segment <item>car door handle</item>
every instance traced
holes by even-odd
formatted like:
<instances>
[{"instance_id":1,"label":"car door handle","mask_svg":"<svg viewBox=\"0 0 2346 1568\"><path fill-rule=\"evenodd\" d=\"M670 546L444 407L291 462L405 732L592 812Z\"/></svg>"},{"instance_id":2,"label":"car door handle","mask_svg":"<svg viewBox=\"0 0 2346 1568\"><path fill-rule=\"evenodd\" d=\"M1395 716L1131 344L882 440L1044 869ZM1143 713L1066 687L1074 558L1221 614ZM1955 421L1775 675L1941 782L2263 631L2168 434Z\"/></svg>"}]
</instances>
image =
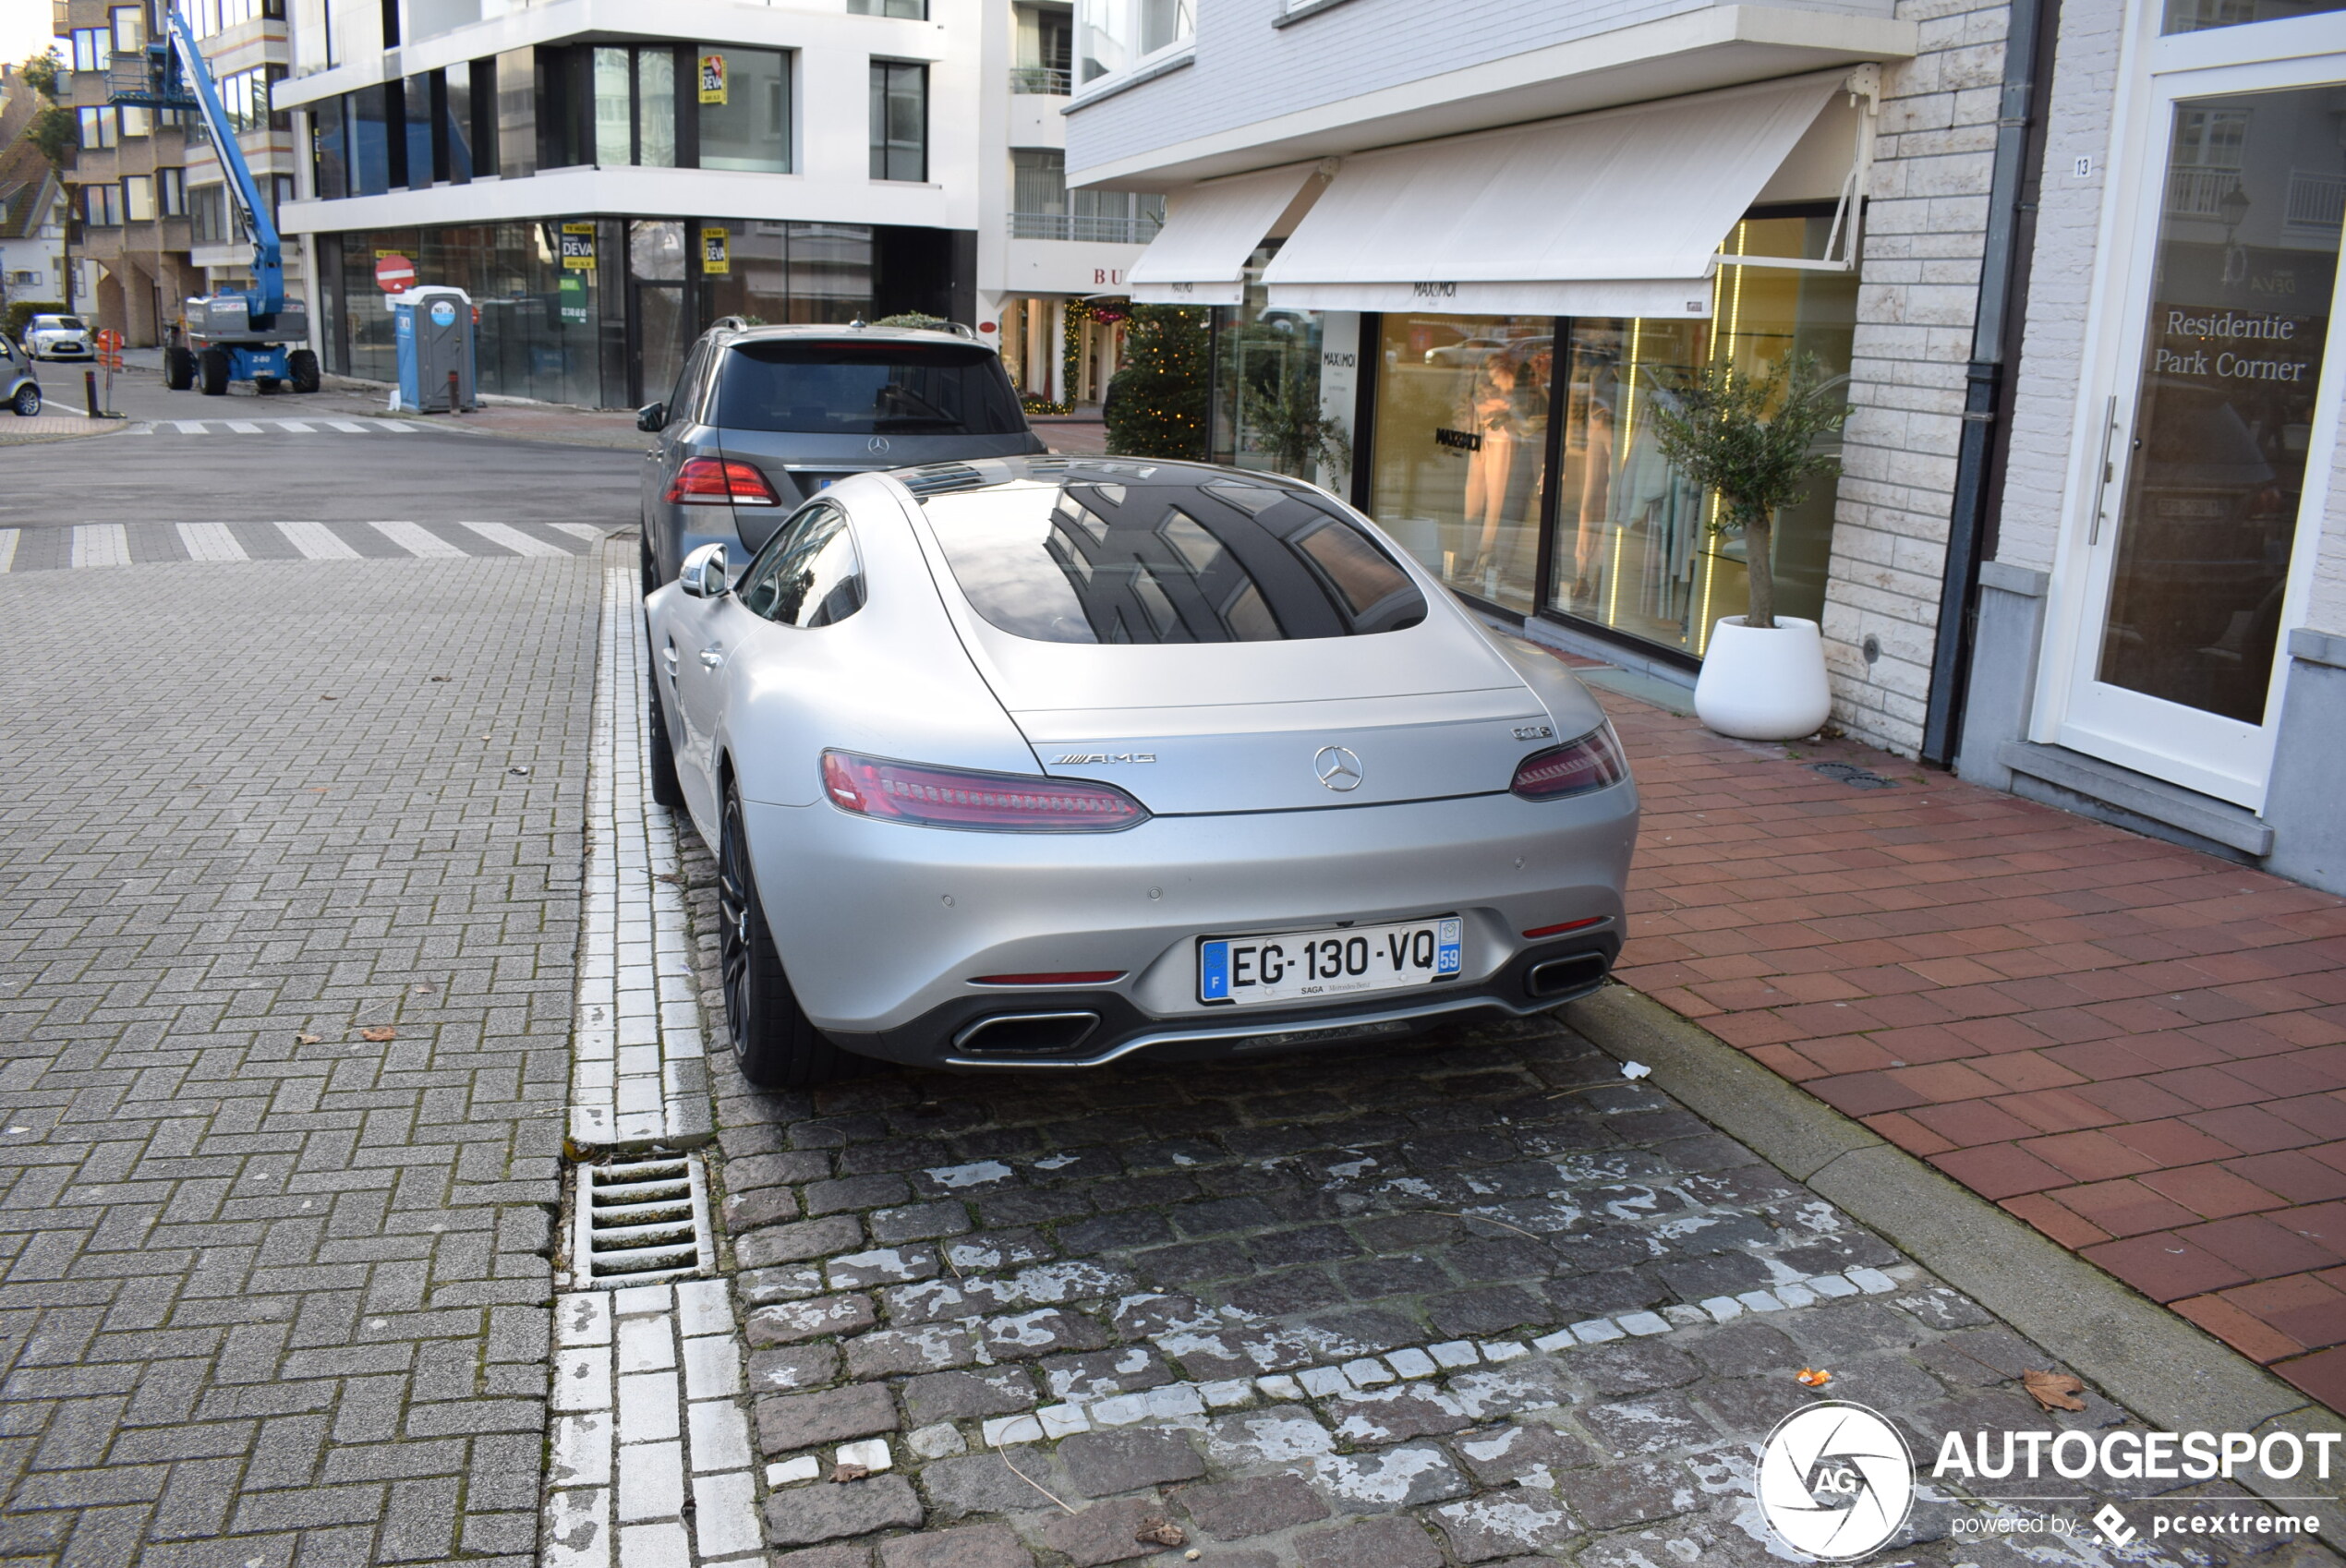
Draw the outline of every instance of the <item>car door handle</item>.
<instances>
[{"instance_id":1,"label":"car door handle","mask_svg":"<svg viewBox=\"0 0 2346 1568\"><path fill-rule=\"evenodd\" d=\"M663 647L661 651L663 658L671 675L675 672L679 660L678 652L672 642Z\"/></svg>"},{"instance_id":2,"label":"car door handle","mask_svg":"<svg viewBox=\"0 0 2346 1568\"><path fill-rule=\"evenodd\" d=\"M720 667L724 661L724 654L720 644L701 650L698 657L701 663L707 668L713 669Z\"/></svg>"}]
</instances>

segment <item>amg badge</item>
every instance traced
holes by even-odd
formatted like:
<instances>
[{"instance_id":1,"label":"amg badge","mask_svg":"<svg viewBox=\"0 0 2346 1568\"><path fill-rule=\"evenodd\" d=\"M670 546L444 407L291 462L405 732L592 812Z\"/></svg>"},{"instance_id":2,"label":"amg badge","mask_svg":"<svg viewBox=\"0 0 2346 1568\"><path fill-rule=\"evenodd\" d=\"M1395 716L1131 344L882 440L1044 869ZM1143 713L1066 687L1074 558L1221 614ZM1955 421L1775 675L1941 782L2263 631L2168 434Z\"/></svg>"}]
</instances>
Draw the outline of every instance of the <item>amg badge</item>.
<instances>
[{"instance_id":1,"label":"amg badge","mask_svg":"<svg viewBox=\"0 0 2346 1568\"><path fill-rule=\"evenodd\" d=\"M1526 725L1516 727L1513 731L1514 738L1519 741L1532 741L1553 739L1554 729L1547 725Z\"/></svg>"},{"instance_id":2,"label":"amg badge","mask_svg":"<svg viewBox=\"0 0 2346 1568\"><path fill-rule=\"evenodd\" d=\"M1119 754L1068 754L1058 757L1052 765L1060 766L1113 764L1153 764L1157 760L1155 754L1142 753Z\"/></svg>"}]
</instances>

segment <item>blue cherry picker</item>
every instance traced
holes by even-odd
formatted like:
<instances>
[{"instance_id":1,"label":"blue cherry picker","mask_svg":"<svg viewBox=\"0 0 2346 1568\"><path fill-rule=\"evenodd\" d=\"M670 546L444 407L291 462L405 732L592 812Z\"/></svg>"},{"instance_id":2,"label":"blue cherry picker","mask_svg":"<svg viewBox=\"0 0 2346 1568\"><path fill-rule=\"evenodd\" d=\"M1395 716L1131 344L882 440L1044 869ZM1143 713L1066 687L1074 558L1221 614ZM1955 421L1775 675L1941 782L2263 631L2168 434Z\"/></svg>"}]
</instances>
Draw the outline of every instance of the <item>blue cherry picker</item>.
<instances>
[{"instance_id":1,"label":"blue cherry picker","mask_svg":"<svg viewBox=\"0 0 2346 1568\"><path fill-rule=\"evenodd\" d=\"M115 55L110 104L199 113L224 172L238 216L253 244L252 285L185 301L187 343L165 349L165 383L175 392L197 385L204 395L224 395L231 381L250 381L264 395L289 382L296 392L315 392L320 384L318 359L308 348L306 306L285 296L281 238L221 101L219 90L185 13L175 7L164 13L164 37L147 44L139 55Z\"/></svg>"}]
</instances>

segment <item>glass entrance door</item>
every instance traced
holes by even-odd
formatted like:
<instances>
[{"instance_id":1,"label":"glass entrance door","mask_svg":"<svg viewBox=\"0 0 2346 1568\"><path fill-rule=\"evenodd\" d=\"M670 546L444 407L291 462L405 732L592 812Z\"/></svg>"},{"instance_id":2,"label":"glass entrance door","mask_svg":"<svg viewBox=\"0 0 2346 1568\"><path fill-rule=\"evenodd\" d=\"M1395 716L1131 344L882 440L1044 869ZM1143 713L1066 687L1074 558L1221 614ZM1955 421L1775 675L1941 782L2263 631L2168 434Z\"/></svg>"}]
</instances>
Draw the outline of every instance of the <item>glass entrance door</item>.
<instances>
[{"instance_id":1,"label":"glass entrance door","mask_svg":"<svg viewBox=\"0 0 2346 1568\"><path fill-rule=\"evenodd\" d=\"M2094 434L2109 449L2088 522L2089 608L2075 645L2063 743L2251 807L2260 804L2279 692L2279 643L2300 573L2300 526L2318 526L2336 401L2328 350L2346 195L2346 153L2339 133L2340 88L2330 83L2217 93L2229 73L2192 73L2189 94L2171 90L2155 106L2152 186L2137 255L2148 257L2124 354L2133 382L2108 402L2109 428Z\"/></svg>"},{"instance_id":2,"label":"glass entrance door","mask_svg":"<svg viewBox=\"0 0 2346 1568\"><path fill-rule=\"evenodd\" d=\"M686 272L685 223L674 221L636 221L629 226L629 271L635 351L633 400L639 405L660 397L673 385L694 335L691 310L684 285Z\"/></svg>"}]
</instances>

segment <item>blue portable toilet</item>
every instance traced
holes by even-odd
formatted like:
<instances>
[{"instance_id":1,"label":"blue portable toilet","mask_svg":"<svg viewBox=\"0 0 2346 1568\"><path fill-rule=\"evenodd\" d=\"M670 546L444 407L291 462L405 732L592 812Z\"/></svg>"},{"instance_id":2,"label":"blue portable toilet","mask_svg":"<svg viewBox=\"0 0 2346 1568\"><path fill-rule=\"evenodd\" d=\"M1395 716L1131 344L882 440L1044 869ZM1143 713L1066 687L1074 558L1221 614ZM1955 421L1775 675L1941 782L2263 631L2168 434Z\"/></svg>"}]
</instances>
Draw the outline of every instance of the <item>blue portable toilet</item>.
<instances>
[{"instance_id":1,"label":"blue portable toilet","mask_svg":"<svg viewBox=\"0 0 2346 1568\"><path fill-rule=\"evenodd\" d=\"M456 376L458 408L471 409L478 406L476 383L477 348L473 308L467 293L453 286L422 285L392 296L399 381L393 409L415 412L443 411L448 407L447 391L451 371Z\"/></svg>"}]
</instances>

